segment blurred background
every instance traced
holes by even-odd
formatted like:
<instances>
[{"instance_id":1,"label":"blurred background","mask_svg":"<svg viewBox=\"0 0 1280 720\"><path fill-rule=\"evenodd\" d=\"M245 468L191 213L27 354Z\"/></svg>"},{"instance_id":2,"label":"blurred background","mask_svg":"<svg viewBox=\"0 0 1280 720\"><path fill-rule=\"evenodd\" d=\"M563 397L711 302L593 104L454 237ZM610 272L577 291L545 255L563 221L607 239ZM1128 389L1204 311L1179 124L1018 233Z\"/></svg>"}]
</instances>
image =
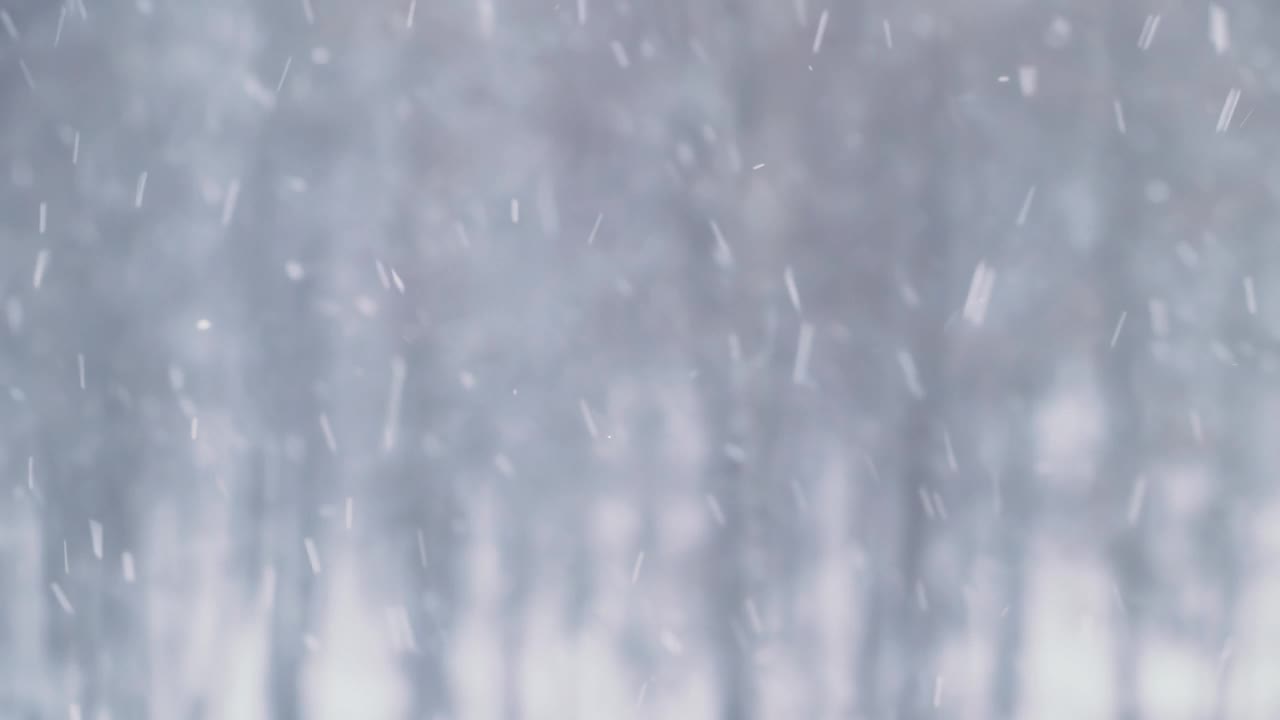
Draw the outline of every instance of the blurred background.
<instances>
[{"instance_id":1,"label":"blurred background","mask_svg":"<svg viewBox=\"0 0 1280 720\"><path fill-rule=\"evenodd\" d=\"M1277 231L1280 8L1265 0L971 0L0 0L0 718L310 720L950 718L1275 718L1280 711L1280 503L1275 489L1280 307Z\"/></svg>"}]
</instances>

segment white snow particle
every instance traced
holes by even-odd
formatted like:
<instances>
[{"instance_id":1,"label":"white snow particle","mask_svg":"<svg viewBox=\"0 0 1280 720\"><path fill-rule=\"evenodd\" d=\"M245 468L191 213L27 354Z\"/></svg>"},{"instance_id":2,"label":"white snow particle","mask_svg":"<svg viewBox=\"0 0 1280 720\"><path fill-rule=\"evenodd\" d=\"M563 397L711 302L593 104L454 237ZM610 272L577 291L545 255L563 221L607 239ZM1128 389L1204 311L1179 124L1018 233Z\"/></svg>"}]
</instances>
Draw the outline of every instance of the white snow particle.
<instances>
[{"instance_id":1,"label":"white snow particle","mask_svg":"<svg viewBox=\"0 0 1280 720\"><path fill-rule=\"evenodd\" d=\"M100 522L91 519L89 522L90 530L92 551L95 557L99 559L103 559L103 527Z\"/></svg>"},{"instance_id":2,"label":"white snow particle","mask_svg":"<svg viewBox=\"0 0 1280 720\"><path fill-rule=\"evenodd\" d=\"M1218 119L1216 130L1219 133L1224 133L1228 130L1233 117L1241 95L1241 90L1237 88L1232 88L1228 93Z\"/></svg>"},{"instance_id":3,"label":"white snow particle","mask_svg":"<svg viewBox=\"0 0 1280 720\"><path fill-rule=\"evenodd\" d=\"M789 298L795 310L798 314L803 314L803 310L794 274L793 268L788 265L784 271L784 280L788 293Z\"/></svg>"},{"instance_id":4,"label":"white snow particle","mask_svg":"<svg viewBox=\"0 0 1280 720\"><path fill-rule=\"evenodd\" d=\"M1147 482L1145 476L1139 476L1131 493L1128 506L1127 516L1128 524L1132 527L1136 526L1141 514L1145 498L1146 488Z\"/></svg>"},{"instance_id":5,"label":"white snow particle","mask_svg":"<svg viewBox=\"0 0 1280 720\"><path fill-rule=\"evenodd\" d=\"M590 408L585 399L579 399L579 408L588 432L592 439L597 439L599 434L597 426L594 419Z\"/></svg>"},{"instance_id":6,"label":"white snow particle","mask_svg":"<svg viewBox=\"0 0 1280 720\"><path fill-rule=\"evenodd\" d=\"M221 224L225 227L229 225L234 215L240 190L240 183L238 179L232 179L229 184L224 199L221 214Z\"/></svg>"},{"instance_id":7,"label":"white snow particle","mask_svg":"<svg viewBox=\"0 0 1280 720\"><path fill-rule=\"evenodd\" d=\"M1025 97L1031 97L1036 94L1038 87L1038 70L1035 66L1029 65L1025 65L1018 68L1018 77L1020 92Z\"/></svg>"},{"instance_id":8,"label":"white snow particle","mask_svg":"<svg viewBox=\"0 0 1280 720\"><path fill-rule=\"evenodd\" d=\"M292 56L289 56L286 60L276 87L275 91L277 95L281 92L289 72L292 61Z\"/></svg>"},{"instance_id":9,"label":"white snow particle","mask_svg":"<svg viewBox=\"0 0 1280 720\"><path fill-rule=\"evenodd\" d=\"M801 385L808 383L808 369L814 337L814 326L809 323L803 323L800 328L796 354L794 362L792 379L794 384Z\"/></svg>"},{"instance_id":10,"label":"white snow particle","mask_svg":"<svg viewBox=\"0 0 1280 720\"><path fill-rule=\"evenodd\" d=\"M975 269L963 310L963 317L973 325L980 327L984 323L992 291L996 277L996 271L985 263L985 261L980 261Z\"/></svg>"},{"instance_id":11,"label":"white snow particle","mask_svg":"<svg viewBox=\"0 0 1280 720\"><path fill-rule=\"evenodd\" d=\"M1031 185L1025 195L1016 220L1016 225L1020 227L1026 224L1036 192L1036 185Z\"/></svg>"},{"instance_id":12,"label":"white snow particle","mask_svg":"<svg viewBox=\"0 0 1280 720\"><path fill-rule=\"evenodd\" d=\"M1215 3L1211 3L1209 7L1209 37L1216 54L1225 54L1231 46L1229 19L1226 9Z\"/></svg>"},{"instance_id":13,"label":"white snow particle","mask_svg":"<svg viewBox=\"0 0 1280 720\"><path fill-rule=\"evenodd\" d=\"M496 9L493 0L476 0L477 12L480 32L483 37L488 38L492 37L496 23Z\"/></svg>"},{"instance_id":14,"label":"white snow particle","mask_svg":"<svg viewBox=\"0 0 1280 720\"><path fill-rule=\"evenodd\" d=\"M925 390L921 382L913 356L907 350L900 350L897 355L898 361L903 373L905 382L910 393L918 399L925 397Z\"/></svg>"},{"instance_id":15,"label":"white snow particle","mask_svg":"<svg viewBox=\"0 0 1280 720\"><path fill-rule=\"evenodd\" d=\"M1162 17L1158 14L1147 16L1138 40L1138 48L1144 51L1149 49L1152 43Z\"/></svg>"},{"instance_id":16,"label":"white snow particle","mask_svg":"<svg viewBox=\"0 0 1280 720\"><path fill-rule=\"evenodd\" d=\"M1127 311L1122 311L1117 322L1110 340L1110 347L1114 348L1119 338L1124 326L1127 315Z\"/></svg>"},{"instance_id":17,"label":"white snow particle","mask_svg":"<svg viewBox=\"0 0 1280 720\"><path fill-rule=\"evenodd\" d=\"M587 239L587 244L589 245L593 244L597 235L599 229L604 217L604 212L599 212Z\"/></svg>"},{"instance_id":18,"label":"white snow particle","mask_svg":"<svg viewBox=\"0 0 1280 720\"><path fill-rule=\"evenodd\" d=\"M75 611L69 599L60 585L56 581L49 584L58 603L67 615L74 615Z\"/></svg>"},{"instance_id":19,"label":"white snow particle","mask_svg":"<svg viewBox=\"0 0 1280 720\"><path fill-rule=\"evenodd\" d=\"M37 254L32 283L34 289L40 289L50 260L51 254L49 250L45 249L41 249Z\"/></svg>"},{"instance_id":20,"label":"white snow particle","mask_svg":"<svg viewBox=\"0 0 1280 720\"><path fill-rule=\"evenodd\" d=\"M829 11L824 9L820 15L815 35L812 46L812 53L816 55L820 52L829 19Z\"/></svg>"},{"instance_id":21,"label":"white snow particle","mask_svg":"<svg viewBox=\"0 0 1280 720\"><path fill-rule=\"evenodd\" d=\"M631 64L624 46L619 41L615 40L611 42L610 47L616 61L620 68L627 69Z\"/></svg>"},{"instance_id":22,"label":"white snow particle","mask_svg":"<svg viewBox=\"0 0 1280 720\"><path fill-rule=\"evenodd\" d=\"M141 208L144 198L148 176L148 171L143 171L139 176L136 185L134 203L135 208Z\"/></svg>"},{"instance_id":23,"label":"white snow particle","mask_svg":"<svg viewBox=\"0 0 1280 720\"><path fill-rule=\"evenodd\" d=\"M338 450L336 439L329 420L326 414L319 415L319 423L326 446L332 455L336 455Z\"/></svg>"},{"instance_id":24,"label":"white snow particle","mask_svg":"<svg viewBox=\"0 0 1280 720\"><path fill-rule=\"evenodd\" d=\"M683 654L684 646L678 637L670 630L664 629L660 631L659 639L661 644L665 650L674 656L679 656Z\"/></svg>"},{"instance_id":25,"label":"white snow particle","mask_svg":"<svg viewBox=\"0 0 1280 720\"><path fill-rule=\"evenodd\" d=\"M397 355L392 357L390 365L390 386L382 436L383 451L390 451L395 445L397 435L402 397L407 374L407 363L404 357Z\"/></svg>"},{"instance_id":26,"label":"white snow particle","mask_svg":"<svg viewBox=\"0 0 1280 720\"><path fill-rule=\"evenodd\" d=\"M29 89L35 89L36 84L28 66L23 59L18 59L18 65L25 82Z\"/></svg>"},{"instance_id":27,"label":"white snow particle","mask_svg":"<svg viewBox=\"0 0 1280 720\"><path fill-rule=\"evenodd\" d=\"M713 494L706 494L705 499L708 509L716 523L722 527L726 526L726 518L718 501Z\"/></svg>"},{"instance_id":28,"label":"white snow particle","mask_svg":"<svg viewBox=\"0 0 1280 720\"><path fill-rule=\"evenodd\" d=\"M0 9L0 23L4 28L9 36L13 40L18 40L20 36L17 28L11 16L7 10Z\"/></svg>"},{"instance_id":29,"label":"white snow particle","mask_svg":"<svg viewBox=\"0 0 1280 720\"><path fill-rule=\"evenodd\" d=\"M715 220L710 220L709 225L712 231L715 241L715 247L713 256L717 264L723 267L727 267L733 264L733 253L724 236L718 224Z\"/></svg>"},{"instance_id":30,"label":"white snow particle","mask_svg":"<svg viewBox=\"0 0 1280 720\"><path fill-rule=\"evenodd\" d=\"M304 539L304 546L310 567L313 574L317 575L321 574L322 570L321 564L316 545L313 539L309 537Z\"/></svg>"}]
</instances>

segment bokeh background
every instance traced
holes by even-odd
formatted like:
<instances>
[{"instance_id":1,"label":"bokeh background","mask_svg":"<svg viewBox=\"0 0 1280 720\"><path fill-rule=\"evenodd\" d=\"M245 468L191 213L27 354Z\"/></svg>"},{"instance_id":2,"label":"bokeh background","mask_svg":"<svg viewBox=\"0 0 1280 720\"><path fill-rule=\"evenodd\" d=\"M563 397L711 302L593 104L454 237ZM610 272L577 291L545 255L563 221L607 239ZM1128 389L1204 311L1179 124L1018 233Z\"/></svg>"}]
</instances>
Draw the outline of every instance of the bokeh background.
<instances>
[{"instance_id":1,"label":"bokeh background","mask_svg":"<svg viewBox=\"0 0 1280 720\"><path fill-rule=\"evenodd\" d=\"M84 720L790 718L1272 719L1280 714L1280 508L1277 486L1280 176L1280 6L1266 0L216 0L0 0L0 717Z\"/></svg>"}]
</instances>

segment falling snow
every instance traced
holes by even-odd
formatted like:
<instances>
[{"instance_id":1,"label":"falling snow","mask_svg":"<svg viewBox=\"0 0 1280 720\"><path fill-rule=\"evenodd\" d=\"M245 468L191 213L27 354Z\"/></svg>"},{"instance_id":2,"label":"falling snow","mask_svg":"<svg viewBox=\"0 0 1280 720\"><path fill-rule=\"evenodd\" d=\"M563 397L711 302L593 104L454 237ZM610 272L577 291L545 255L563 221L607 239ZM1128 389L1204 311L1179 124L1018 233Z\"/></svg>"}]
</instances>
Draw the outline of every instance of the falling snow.
<instances>
[{"instance_id":1,"label":"falling snow","mask_svg":"<svg viewBox=\"0 0 1280 720\"><path fill-rule=\"evenodd\" d=\"M209 2L0 0L0 429L0 718L306 720L645 718L1280 718L1274 565L1280 561L1280 455L1273 451L1280 392L1275 116L1277 8L1263 1L1077 3L779 0L718 2L213 0Z\"/></svg>"}]
</instances>

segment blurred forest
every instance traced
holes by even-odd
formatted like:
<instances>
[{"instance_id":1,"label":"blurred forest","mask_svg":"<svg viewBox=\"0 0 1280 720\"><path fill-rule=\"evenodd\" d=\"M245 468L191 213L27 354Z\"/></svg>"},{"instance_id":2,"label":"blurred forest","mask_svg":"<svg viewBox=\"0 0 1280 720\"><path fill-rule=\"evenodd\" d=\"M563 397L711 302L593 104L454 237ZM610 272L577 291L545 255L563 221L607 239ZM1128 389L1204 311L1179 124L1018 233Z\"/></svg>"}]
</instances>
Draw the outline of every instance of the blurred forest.
<instances>
[{"instance_id":1,"label":"blurred forest","mask_svg":"<svg viewBox=\"0 0 1280 720\"><path fill-rule=\"evenodd\" d=\"M1272 247L1280 220L1280 6L1264 0L392 0L0 0L0 718L255 720L867 719L1269 719L1280 715L1280 499L1272 482L1280 460L1266 429L1280 423L1280 254Z\"/></svg>"}]
</instances>

